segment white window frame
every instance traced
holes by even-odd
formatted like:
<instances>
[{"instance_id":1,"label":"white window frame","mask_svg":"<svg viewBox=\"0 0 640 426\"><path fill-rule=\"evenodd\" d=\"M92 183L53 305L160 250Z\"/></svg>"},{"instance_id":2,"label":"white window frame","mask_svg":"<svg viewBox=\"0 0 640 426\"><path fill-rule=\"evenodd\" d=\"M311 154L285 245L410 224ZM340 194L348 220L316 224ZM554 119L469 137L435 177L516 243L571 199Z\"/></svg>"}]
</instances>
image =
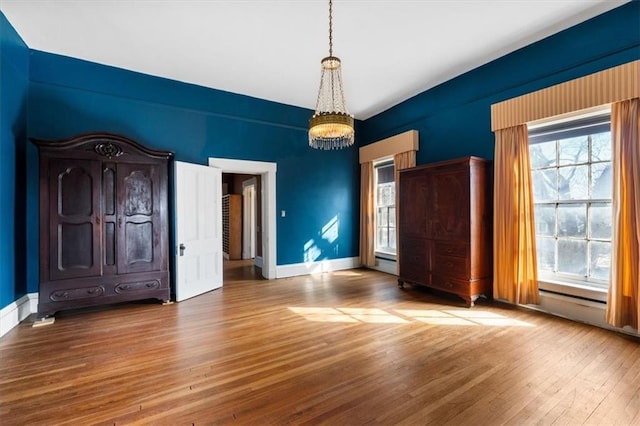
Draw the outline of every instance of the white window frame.
<instances>
[{"instance_id":1,"label":"white window frame","mask_svg":"<svg viewBox=\"0 0 640 426\"><path fill-rule=\"evenodd\" d=\"M589 282L598 282L606 285L606 280L599 280L591 278L589 281L578 279L569 275L564 275L561 273L550 274L543 271L538 271L538 278L539 289L547 292L601 302L607 302L607 289L595 287L589 284ZM564 117L547 119L528 124L529 133L538 132L543 128L564 123L569 123L600 116L606 115L610 116L611 110L610 106L590 111L585 114L573 114ZM600 200L593 199L586 202L590 203L596 203ZM576 200L577 203L585 200Z\"/></svg>"}]
</instances>

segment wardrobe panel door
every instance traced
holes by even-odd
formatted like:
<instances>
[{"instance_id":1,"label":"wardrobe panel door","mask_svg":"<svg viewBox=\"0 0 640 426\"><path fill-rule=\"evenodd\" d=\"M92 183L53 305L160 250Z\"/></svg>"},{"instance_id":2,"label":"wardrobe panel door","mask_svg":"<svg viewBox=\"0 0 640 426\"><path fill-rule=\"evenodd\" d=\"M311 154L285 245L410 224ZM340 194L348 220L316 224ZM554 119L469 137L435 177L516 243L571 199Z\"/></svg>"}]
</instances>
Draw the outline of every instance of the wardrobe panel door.
<instances>
[{"instance_id":1,"label":"wardrobe panel door","mask_svg":"<svg viewBox=\"0 0 640 426\"><path fill-rule=\"evenodd\" d=\"M49 271L51 280L96 276L101 274L100 194L100 161L72 159L54 159L49 160L50 177L49 182L49 233Z\"/></svg>"},{"instance_id":2,"label":"wardrobe panel door","mask_svg":"<svg viewBox=\"0 0 640 426\"><path fill-rule=\"evenodd\" d=\"M431 187L432 205L433 216L431 224L431 238L438 239L464 242L469 240L470 219L469 212L469 174L468 165L461 164L450 167L437 168L432 171Z\"/></svg>"},{"instance_id":3,"label":"wardrobe panel door","mask_svg":"<svg viewBox=\"0 0 640 426\"><path fill-rule=\"evenodd\" d=\"M431 203L428 185L427 170L421 169L413 169L400 172L399 195L399 222L400 244L402 244L405 237L412 238L426 238L429 236L428 231L429 218L428 217L429 208Z\"/></svg>"},{"instance_id":4,"label":"wardrobe panel door","mask_svg":"<svg viewBox=\"0 0 640 426\"><path fill-rule=\"evenodd\" d=\"M124 163L117 166L117 189L118 229L117 262L119 274L137 272L155 271L160 269L162 255L161 250L161 218L160 185L159 166L155 164L130 164Z\"/></svg>"}]
</instances>

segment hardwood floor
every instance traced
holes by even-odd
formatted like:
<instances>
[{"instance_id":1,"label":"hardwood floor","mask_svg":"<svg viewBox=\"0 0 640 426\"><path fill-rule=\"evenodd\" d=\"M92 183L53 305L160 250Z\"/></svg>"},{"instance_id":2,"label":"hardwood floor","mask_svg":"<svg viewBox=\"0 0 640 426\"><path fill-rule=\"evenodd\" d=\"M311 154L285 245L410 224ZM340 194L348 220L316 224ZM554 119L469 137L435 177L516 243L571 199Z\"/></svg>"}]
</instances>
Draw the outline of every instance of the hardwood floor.
<instances>
[{"instance_id":1,"label":"hardwood floor","mask_svg":"<svg viewBox=\"0 0 640 426\"><path fill-rule=\"evenodd\" d=\"M508 424L640 424L640 343L632 337L530 311L479 300L475 308L466 308L462 300L416 288L397 289L396 277L363 269L269 281L258 279L252 267L241 263L228 267L223 288L177 304L138 303L58 313L54 325L33 328L27 320L0 339L0 421L3 425L60 424L256 424L453 424L485 425Z\"/></svg>"}]
</instances>

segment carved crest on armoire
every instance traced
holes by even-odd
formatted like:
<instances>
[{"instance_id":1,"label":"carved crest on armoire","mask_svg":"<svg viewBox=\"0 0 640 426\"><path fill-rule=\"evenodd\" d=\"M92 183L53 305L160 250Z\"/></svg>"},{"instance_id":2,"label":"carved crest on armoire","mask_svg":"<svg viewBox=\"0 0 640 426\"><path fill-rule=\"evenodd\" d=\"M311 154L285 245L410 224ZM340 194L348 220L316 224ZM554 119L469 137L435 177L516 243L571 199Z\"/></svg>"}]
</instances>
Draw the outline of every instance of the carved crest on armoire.
<instances>
[{"instance_id":1,"label":"carved crest on armoire","mask_svg":"<svg viewBox=\"0 0 640 426\"><path fill-rule=\"evenodd\" d=\"M31 139L38 148L40 160L40 278L38 316L42 318L61 310L143 299L170 300L170 289L168 259L169 248L168 203L168 164L173 154L167 151L153 150L123 136L107 133L90 133L63 140Z\"/></svg>"}]
</instances>

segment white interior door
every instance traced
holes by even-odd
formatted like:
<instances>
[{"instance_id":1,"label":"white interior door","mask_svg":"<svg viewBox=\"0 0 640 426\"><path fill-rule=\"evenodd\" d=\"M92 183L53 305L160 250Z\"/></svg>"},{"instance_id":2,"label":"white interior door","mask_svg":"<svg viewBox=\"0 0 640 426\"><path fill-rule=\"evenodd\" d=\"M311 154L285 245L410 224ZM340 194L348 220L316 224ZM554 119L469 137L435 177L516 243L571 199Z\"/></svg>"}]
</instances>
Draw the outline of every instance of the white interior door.
<instances>
[{"instance_id":1,"label":"white interior door","mask_svg":"<svg viewBox=\"0 0 640 426\"><path fill-rule=\"evenodd\" d=\"M176 301L181 301L221 287L223 283L222 246L221 169L176 161L175 165L176 235Z\"/></svg>"}]
</instances>

